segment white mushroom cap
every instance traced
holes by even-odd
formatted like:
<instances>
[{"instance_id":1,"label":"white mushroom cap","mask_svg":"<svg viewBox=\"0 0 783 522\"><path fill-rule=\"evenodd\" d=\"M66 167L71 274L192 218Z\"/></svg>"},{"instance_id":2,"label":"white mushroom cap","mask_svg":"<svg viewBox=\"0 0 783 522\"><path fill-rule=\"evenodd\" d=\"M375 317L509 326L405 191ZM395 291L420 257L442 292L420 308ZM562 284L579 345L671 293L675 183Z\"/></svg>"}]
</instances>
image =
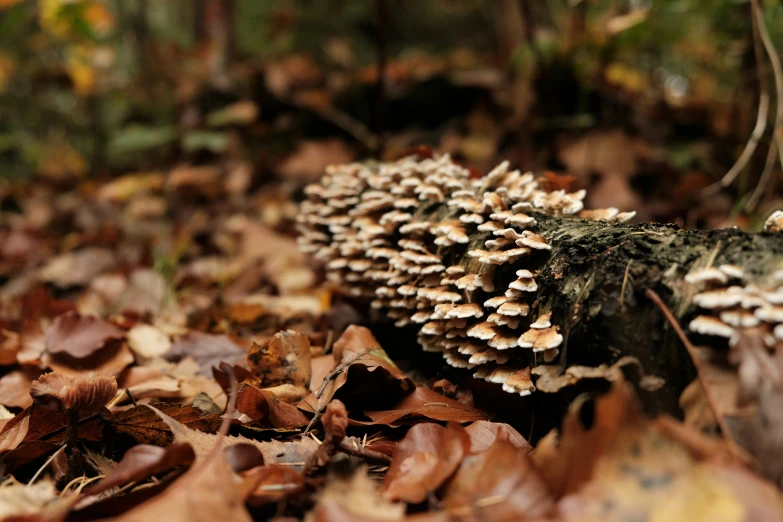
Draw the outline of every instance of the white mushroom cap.
<instances>
[{"instance_id":1,"label":"white mushroom cap","mask_svg":"<svg viewBox=\"0 0 783 522\"><path fill-rule=\"evenodd\" d=\"M478 225L477 230L484 232L493 232L497 230L502 230L504 227L502 222L496 221L488 221Z\"/></svg>"},{"instance_id":2,"label":"white mushroom cap","mask_svg":"<svg viewBox=\"0 0 783 522\"><path fill-rule=\"evenodd\" d=\"M563 336L557 332L557 327L551 327L543 329L531 329L522 334L519 339L518 343L520 347L527 348L533 348L534 351L541 351L552 348L558 347L563 341Z\"/></svg>"},{"instance_id":3,"label":"white mushroom cap","mask_svg":"<svg viewBox=\"0 0 783 522\"><path fill-rule=\"evenodd\" d=\"M734 286L728 288L702 292L694 296L693 302L700 307L710 309L725 308L734 306L743 302L743 288ZM721 273L724 278L726 276Z\"/></svg>"},{"instance_id":4,"label":"white mushroom cap","mask_svg":"<svg viewBox=\"0 0 783 522\"><path fill-rule=\"evenodd\" d=\"M744 271L741 267L734 265L728 264L724 264L717 267L720 271L730 278L742 279L744 276Z\"/></svg>"},{"instance_id":5,"label":"white mushroom cap","mask_svg":"<svg viewBox=\"0 0 783 522\"><path fill-rule=\"evenodd\" d=\"M498 314L508 316L527 316L530 306L526 303L524 303L507 301L500 305L497 311Z\"/></svg>"},{"instance_id":6,"label":"white mushroom cap","mask_svg":"<svg viewBox=\"0 0 783 522\"><path fill-rule=\"evenodd\" d=\"M777 306L764 306L756 309L754 313L757 318L763 321L771 323L779 323L783 322L783 307Z\"/></svg>"},{"instance_id":7,"label":"white mushroom cap","mask_svg":"<svg viewBox=\"0 0 783 522\"><path fill-rule=\"evenodd\" d=\"M775 339L779 341L783 341L783 324L779 324L775 326L774 331L774 335Z\"/></svg>"},{"instance_id":8,"label":"white mushroom cap","mask_svg":"<svg viewBox=\"0 0 783 522\"><path fill-rule=\"evenodd\" d=\"M720 312L720 320L729 325L735 327L747 328L757 326L762 322L752 312L741 309L734 309L732 310L725 310Z\"/></svg>"},{"instance_id":9,"label":"white mushroom cap","mask_svg":"<svg viewBox=\"0 0 783 522\"><path fill-rule=\"evenodd\" d=\"M550 312L539 315L538 317L530 326L531 328L536 329L542 329L551 327L551 312Z\"/></svg>"},{"instance_id":10,"label":"white mushroom cap","mask_svg":"<svg viewBox=\"0 0 783 522\"><path fill-rule=\"evenodd\" d=\"M536 389L532 381L529 368L526 369L517 371L507 378L503 385L503 390L510 393L516 393L523 397L529 395Z\"/></svg>"},{"instance_id":11,"label":"white mushroom cap","mask_svg":"<svg viewBox=\"0 0 783 522\"><path fill-rule=\"evenodd\" d=\"M500 350L505 350L518 347L518 336L512 333L506 334L499 334L494 337L488 341L488 345L493 348Z\"/></svg>"},{"instance_id":12,"label":"white mushroom cap","mask_svg":"<svg viewBox=\"0 0 783 522\"><path fill-rule=\"evenodd\" d=\"M495 324L501 326L508 326L514 329L518 328L520 321L519 319L511 316L502 315L498 313L492 313L487 317L487 321Z\"/></svg>"},{"instance_id":13,"label":"white mushroom cap","mask_svg":"<svg viewBox=\"0 0 783 522\"><path fill-rule=\"evenodd\" d=\"M686 283L692 284L704 282L713 282L726 283L728 280L727 274L715 267L709 267L693 270L685 275L684 279Z\"/></svg>"},{"instance_id":14,"label":"white mushroom cap","mask_svg":"<svg viewBox=\"0 0 783 522\"><path fill-rule=\"evenodd\" d=\"M481 214L471 213L466 214L462 214L459 218L460 222L468 224L471 223L480 225L484 222L484 218Z\"/></svg>"},{"instance_id":15,"label":"white mushroom cap","mask_svg":"<svg viewBox=\"0 0 783 522\"><path fill-rule=\"evenodd\" d=\"M446 271L447 274L464 274L465 272L465 268L460 265L454 265L447 268Z\"/></svg>"},{"instance_id":16,"label":"white mushroom cap","mask_svg":"<svg viewBox=\"0 0 783 522\"><path fill-rule=\"evenodd\" d=\"M783 211L777 210L770 215L765 222L764 231L771 232L779 232L783 231Z\"/></svg>"},{"instance_id":17,"label":"white mushroom cap","mask_svg":"<svg viewBox=\"0 0 783 522\"><path fill-rule=\"evenodd\" d=\"M535 279L531 278L521 278L513 281L509 284L509 288L510 288L525 292L535 292L538 288Z\"/></svg>"},{"instance_id":18,"label":"white mushroom cap","mask_svg":"<svg viewBox=\"0 0 783 522\"><path fill-rule=\"evenodd\" d=\"M485 247L488 248L497 249L502 248L513 243L512 239L502 238L497 239L485 240Z\"/></svg>"},{"instance_id":19,"label":"white mushroom cap","mask_svg":"<svg viewBox=\"0 0 783 522\"><path fill-rule=\"evenodd\" d=\"M488 308L497 308L509 300L506 296L500 295L502 296L497 296L489 299L484 302L484 306Z\"/></svg>"},{"instance_id":20,"label":"white mushroom cap","mask_svg":"<svg viewBox=\"0 0 783 522\"><path fill-rule=\"evenodd\" d=\"M516 240L516 244L519 246L525 246L533 249L542 250L551 250L551 245L549 245L545 237L541 235L533 233L529 231L524 231L521 238Z\"/></svg>"},{"instance_id":21,"label":"white mushroom cap","mask_svg":"<svg viewBox=\"0 0 783 522\"><path fill-rule=\"evenodd\" d=\"M446 314L445 318L465 318L472 317L479 318L484 315L483 310L478 304L472 303L466 304L454 305Z\"/></svg>"},{"instance_id":22,"label":"white mushroom cap","mask_svg":"<svg viewBox=\"0 0 783 522\"><path fill-rule=\"evenodd\" d=\"M726 324L716 317L701 315L692 320L689 325L689 329L694 332L705 335L713 335L727 338L731 338L734 334L734 329L730 326Z\"/></svg>"},{"instance_id":23,"label":"white mushroom cap","mask_svg":"<svg viewBox=\"0 0 783 522\"><path fill-rule=\"evenodd\" d=\"M472 354L469 360L470 363L480 365L489 362L494 362L501 365L509 362L510 356L492 348Z\"/></svg>"},{"instance_id":24,"label":"white mushroom cap","mask_svg":"<svg viewBox=\"0 0 783 522\"><path fill-rule=\"evenodd\" d=\"M457 349L458 353L463 354L461 355L471 356L476 353L480 352L486 349L486 347L478 343L472 341L468 341L462 343ZM474 361L471 361L472 363L477 364L482 364Z\"/></svg>"},{"instance_id":25,"label":"white mushroom cap","mask_svg":"<svg viewBox=\"0 0 783 522\"><path fill-rule=\"evenodd\" d=\"M445 322L441 321L430 321L423 325L420 331L422 334L431 335L440 335L445 333L446 329Z\"/></svg>"},{"instance_id":26,"label":"white mushroom cap","mask_svg":"<svg viewBox=\"0 0 783 522\"><path fill-rule=\"evenodd\" d=\"M493 323L486 322L482 322L475 325L468 329L467 334L470 337L483 340L490 340L498 334L496 327Z\"/></svg>"},{"instance_id":27,"label":"white mushroom cap","mask_svg":"<svg viewBox=\"0 0 783 522\"><path fill-rule=\"evenodd\" d=\"M506 382L506 381L517 371L513 368L496 367L485 379L490 382L502 384Z\"/></svg>"}]
</instances>

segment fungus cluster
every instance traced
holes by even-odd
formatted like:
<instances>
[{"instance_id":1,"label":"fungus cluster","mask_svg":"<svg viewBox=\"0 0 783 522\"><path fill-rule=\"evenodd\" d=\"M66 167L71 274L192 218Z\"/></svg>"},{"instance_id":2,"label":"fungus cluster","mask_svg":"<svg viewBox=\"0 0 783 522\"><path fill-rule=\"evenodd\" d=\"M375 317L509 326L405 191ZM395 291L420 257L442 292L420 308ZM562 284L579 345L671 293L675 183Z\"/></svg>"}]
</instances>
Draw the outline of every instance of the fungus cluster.
<instances>
[{"instance_id":1,"label":"fungus cluster","mask_svg":"<svg viewBox=\"0 0 783 522\"><path fill-rule=\"evenodd\" d=\"M783 269L775 270L769 277L755 278L753 282L749 282L742 268L732 265L695 269L685 276L685 282L697 286L698 291L693 298L693 302L702 312L690 322L689 329L695 333L721 337L727 339L730 346L734 348L740 340L743 330L760 336L768 347L773 348L779 343L783 343Z\"/></svg>"},{"instance_id":2,"label":"fungus cluster","mask_svg":"<svg viewBox=\"0 0 783 522\"><path fill-rule=\"evenodd\" d=\"M526 396L536 389L532 377L547 378L563 373L561 365L553 364L564 340L560 327L564 318L552 313L548 296L541 295L537 278L551 255L553 234L539 226L536 216L549 215L622 223L633 217L633 212L619 212L616 208L587 210L583 208L584 191L549 190L532 174L510 169L506 161L481 178L473 180L468 171L445 155L423 159L413 156L391 163L368 162L329 166L321 182L307 186L299 217L300 247L325 266L327 278L352 296L368 300L371 306L401 326L417 324L419 342L425 351L441 353L448 365L472 370L474 377L501 384L505 391ZM703 312L690 323L691 332L725 337L736 344L740 329L753 328L762 333L768 345L783 341L783 269L764 279L771 282L765 287L747 279L741 267L724 265L693 270L685 276L685 284L695 285L693 303ZM764 228L771 232L783 230L783 211L772 215Z\"/></svg>"},{"instance_id":3,"label":"fungus cluster","mask_svg":"<svg viewBox=\"0 0 783 522\"><path fill-rule=\"evenodd\" d=\"M564 338L550 311L538 297L536 277L549 256L552 245L537 229L535 213L622 222L634 216L614 209L584 210L584 191L547 190L532 174L509 169L508 161L501 164L481 179L471 179L468 171L445 156L423 159L411 156L392 163L370 163L329 166L321 182L308 186L299 217L300 247L325 265L327 278L355 297L369 299L371 307L384 313L399 325L419 324L418 340L425 351L440 352L449 365L474 370L474 377L501 384L506 391L526 396L535 389L531 376L531 366L554 361Z\"/></svg>"}]
</instances>

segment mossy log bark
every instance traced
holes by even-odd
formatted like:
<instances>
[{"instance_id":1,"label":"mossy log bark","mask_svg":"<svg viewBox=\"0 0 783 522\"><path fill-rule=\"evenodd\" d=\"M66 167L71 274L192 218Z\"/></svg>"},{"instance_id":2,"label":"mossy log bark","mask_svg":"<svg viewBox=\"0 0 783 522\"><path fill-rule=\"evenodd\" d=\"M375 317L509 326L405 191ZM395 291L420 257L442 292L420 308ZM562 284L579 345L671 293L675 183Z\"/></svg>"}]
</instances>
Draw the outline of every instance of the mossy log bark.
<instances>
[{"instance_id":1,"label":"mossy log bark","mask_svg":"<svg viewBox=\"0 0 783 522\"><path fill-rule=\"evenodd\" d=\"M743 268L749 280L771 273L783 263L783 233L746 233L736 229L684 231L673 225L621 225L595 221L534 214L538 224L538 232L544 234L553 248L537 277L539 300L546 299L549 303L541 303L559 318L564 340L559 361L563 366L610 364L624 356L633 356L639 360L645 374L659 377L666 382L661 388L642 397L650 410L676 412L679 394L695 375L691 358L661 312L644 294L648 288L659 294L684 327L697 311L691 302L695 289L684 282L684 277L692 268L710 265L733 264ZM698 342L725 346L725 339L691 336ZM487 238L483 235L475 241L480 245Z\"/></svg>"}]
</instances>

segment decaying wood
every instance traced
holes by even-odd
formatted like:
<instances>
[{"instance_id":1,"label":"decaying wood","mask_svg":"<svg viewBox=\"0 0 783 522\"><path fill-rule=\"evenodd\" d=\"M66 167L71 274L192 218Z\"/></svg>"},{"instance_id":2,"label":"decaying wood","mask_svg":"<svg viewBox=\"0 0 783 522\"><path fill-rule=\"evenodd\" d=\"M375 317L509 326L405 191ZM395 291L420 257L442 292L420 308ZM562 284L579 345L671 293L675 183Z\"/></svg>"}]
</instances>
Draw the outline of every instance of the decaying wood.
<instances>
[{"instance_id":1,"label":"decaying wood","mask_svg":"<svg viewBox=\"0 0 783 522\"><path fill-rule=\"evenodd\" d=\"M444 157L422 159L410 157L391 164L372 163L333 167L319 184L311 186L300 217L302 247L324 263L328 278L349 294L369 301L379 317L395 319L398 325L418 324L419 340L426 351L440 351L451 366L472 369L475 377L502 384L505 391L526 395L536 390L553 393L584 379L613 378L622 367L635 373L648 408L659 411L676 411L680 391L695 377L693 362L659 309L644 295L649 288L661 297L683 326L691 324L692 340L725 350L745 328L757 328L771 350L783 344L783 233L766 232L753 234L734 229L682 231L673 225L621 223L633 215L611 209L583 210L584 192L569 193L501 165L482 179L471 179L468 172Z\"/></svg>"}]
</instances>

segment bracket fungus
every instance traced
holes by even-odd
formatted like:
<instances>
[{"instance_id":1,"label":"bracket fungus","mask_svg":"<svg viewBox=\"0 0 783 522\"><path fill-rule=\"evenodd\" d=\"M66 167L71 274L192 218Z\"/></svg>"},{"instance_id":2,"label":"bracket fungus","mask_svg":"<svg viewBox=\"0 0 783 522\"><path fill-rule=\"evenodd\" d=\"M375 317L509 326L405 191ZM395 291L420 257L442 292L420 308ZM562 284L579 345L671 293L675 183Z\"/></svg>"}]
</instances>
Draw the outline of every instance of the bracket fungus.
<instances>
[{"instance_id":1,"label":"bracket fungus","mask_svg":"<svg viewBox=\"0 0 783 522\"><path fill-rule=\"evenodd\" d=\"M370 162L328 166L322 179L305 191L307 198L298 217L300 246L326 266L327 278L351 296L363 299L400 325L419 324L418 341L426 352L441 352L448 365L472 369L474 377L503 385L505 391L526 396L535 390L535 377L561 375L575 355L564 356L575 310L595 316L617 310L617 297L611 306L601 303L582 307L580 300L592 287L596 270L578 256L616 252L614 245L642 245L621 262L627 280L634 257L643 249L671 247L674 241L684 241L675 227L652 225L636 228L623 224L635 214L614 209L584 209L585 191L551 190L533 174L510 169L505 161L482 178L474 179L467 170L444 155L425 158L410 156L391 163ZM724 263L700 263L698 254L675 261L670 249L661 263L654 259L654 275L645 279L649 284L690 289L684 304L693 333L724 337L735 343L735 330L747 326L764 327L770 342L783 340L783 264L776 261L779 278L769 276L769 262L749 277L741 256ZM566 288L563 273L579 263L591 276ZM592 376L627 353L591 360L595 372L580 372ZM767 231L783 229L783 213L773 215L767 223ZM606 243L594 248L580 244L592 234ZM722 239L710 236L704 248L721 244Z\"/></svg>"}]
</instances>

